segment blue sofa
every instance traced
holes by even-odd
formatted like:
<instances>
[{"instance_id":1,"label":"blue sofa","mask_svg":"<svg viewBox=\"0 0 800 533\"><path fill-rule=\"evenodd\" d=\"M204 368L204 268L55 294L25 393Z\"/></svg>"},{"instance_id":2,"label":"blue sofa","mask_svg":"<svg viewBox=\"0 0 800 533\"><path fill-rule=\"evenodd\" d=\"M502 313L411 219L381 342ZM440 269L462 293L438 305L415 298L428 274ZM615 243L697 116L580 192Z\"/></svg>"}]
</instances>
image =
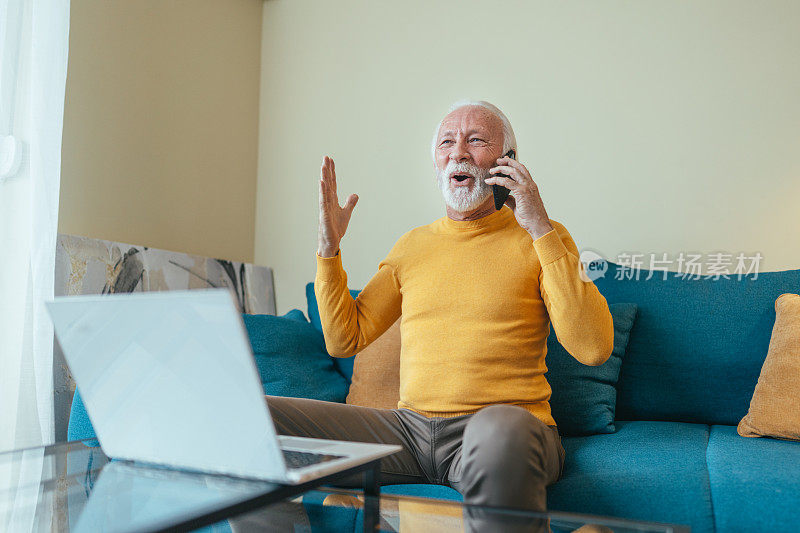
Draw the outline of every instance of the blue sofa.
<instances>
[{"instance_id":1,"label":"blue sofa","mask_svg":"<svg viewBox=\"0 0 800 533\"><path fill-rule=\"evenodd\" d=\"M757 277L681 279L678 274L639 270L638 279L629 279L620 266L610 262L606 276L594 282L609 303L638 303L638 311L623 361L617 388L616 433L578 437L562 437L567 456L562 479L548 488L549 509L688 525L696 532L731 531L794 531L800 529L800 442L766 438L739 437L735 426L746 413L767 351L775 316L774 301L782 292L800 293L800 270L760 273ZM385 492L458 500L462 497L450 487L431 485L400 485L384 487ZM77 394L69 422L69 440L95 436Z\"/></svg>"}]
</instances>

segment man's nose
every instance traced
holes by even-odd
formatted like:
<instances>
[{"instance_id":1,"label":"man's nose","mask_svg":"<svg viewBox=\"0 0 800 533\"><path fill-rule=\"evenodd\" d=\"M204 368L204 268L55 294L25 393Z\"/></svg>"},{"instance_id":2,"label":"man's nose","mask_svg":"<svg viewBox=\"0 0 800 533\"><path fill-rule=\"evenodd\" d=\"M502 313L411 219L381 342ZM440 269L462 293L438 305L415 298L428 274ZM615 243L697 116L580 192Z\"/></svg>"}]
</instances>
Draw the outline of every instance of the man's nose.
<instances>
[{"instance_id":1,"label":"man's nose","mask_svg":"<svg viewBox=\"0 0 800 533\"><path fill-rule=\"evenodd\" d=\"M451 150L450 158L456 162L468 161L471 157L469 151L466 149L467 145L462 141L457 141L454 146L452 152Z\"/></svg>"}]
</instances>

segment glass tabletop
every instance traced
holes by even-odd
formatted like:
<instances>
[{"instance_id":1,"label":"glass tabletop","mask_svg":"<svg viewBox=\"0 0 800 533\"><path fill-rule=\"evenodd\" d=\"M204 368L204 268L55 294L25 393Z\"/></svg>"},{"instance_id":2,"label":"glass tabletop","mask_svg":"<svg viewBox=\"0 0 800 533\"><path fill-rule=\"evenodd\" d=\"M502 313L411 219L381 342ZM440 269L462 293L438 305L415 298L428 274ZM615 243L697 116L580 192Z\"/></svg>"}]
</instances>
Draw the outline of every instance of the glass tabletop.
<instances>
[{"instance_id":1,"label":"glass tabletop","mask_svg":"<svg viewBox=\"0 0 800 533\"><path fill-rule=\"evenodd\" d=\"M295 532L332 531L343 533L363 530L364 495L361 491L324 487L272 505L258 504L258 497L277 489L274 483L215 474L190 472L108 458L94 439L15 451L0 453L0 531L36 532L157 531L179 526L184 530L192 530L192 519L200 517L212 525L201 528L204 532L287 531ZM380 498L380 530L390 532L530 531L557 532L616 532L687 533L688 527L557 512L539 513L465 505L461 502L384 494Z\"/></svg>"},{"instance_id":2,"label":"glass tabletop","mask_svg":"<svg viewBox=\"0 0 800 533\"><path fill-rule=\"evenodd\" d=\"M523 531L528 532L537 531L557 533L633 533L689 533L689 526L638 521L553 511L542 513L478 506L468 506L459 501L403 496L382 492L380 498L380 530L386 532L419 532L456 533L464 531ZM351 531L359 531L364 498L358 491L335 488L325 488L307 492L304 496L303 503L306 519L298 518L294 525L296 531L319 531L324 525L337 524L353 524ZM258 523L258 515L261 514L261 526L268 512L256 512L248 515L250 526ZM289 508L288 503L285 507L287 513Z\"/></svg>"},{"instance_id":3,"label":"glass tabletop","mask_svg":"<svg viewBox=\"0 0 800 533\"><path fill-rule=\"evenodd\" d=\"M252 499L276 488L274 483L220 475L181 471L108 458L94 439L0 453L0 531L59 531L82 532L111 531L150 531L163 529L192 517L202 516Z\"/></svg>"}]
</instances>

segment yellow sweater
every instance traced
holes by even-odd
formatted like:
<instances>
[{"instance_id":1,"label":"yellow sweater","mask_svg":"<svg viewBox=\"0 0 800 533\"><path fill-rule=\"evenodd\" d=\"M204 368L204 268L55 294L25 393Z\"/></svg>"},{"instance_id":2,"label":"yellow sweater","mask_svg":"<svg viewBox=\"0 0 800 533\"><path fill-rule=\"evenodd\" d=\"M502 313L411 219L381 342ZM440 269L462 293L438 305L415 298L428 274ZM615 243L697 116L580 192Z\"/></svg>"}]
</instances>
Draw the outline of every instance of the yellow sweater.
<instances>
[{"instance_id":1,"label":"yellow sweater","mask_svg":"<svg viewBox=\"0 0 800 533\"><path fill-rule=\"evenodd\" d=\"M548 425L555 425L548 402L552 391L545 377L546 343L550 321L562 346L582 364L598 366L607 360L613 349L613 324L607 302L592 282L582 280L577 246L563 225L551 219L553 230L535 240L519 225L509 206L477 220L455 221L446 216L402 235L355 300L349 293L340 253L330 258L317 257L315 289L327 351L338 358L354 356L382 334L401 316L400 408L408 408L429 417L448 417L472 413L490 404L515 404L523 407Z\"/></svg>"}]
</instances>

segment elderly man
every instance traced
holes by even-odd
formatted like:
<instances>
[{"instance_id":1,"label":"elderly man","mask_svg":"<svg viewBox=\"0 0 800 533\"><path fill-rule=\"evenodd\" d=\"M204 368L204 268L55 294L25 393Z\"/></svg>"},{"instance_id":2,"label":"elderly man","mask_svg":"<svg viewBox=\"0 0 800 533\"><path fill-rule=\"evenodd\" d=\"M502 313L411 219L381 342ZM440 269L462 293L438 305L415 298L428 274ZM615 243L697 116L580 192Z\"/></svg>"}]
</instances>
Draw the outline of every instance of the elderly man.
<instances>
[{"instance_id":1,"label":"elderly man","mask_svg":"<svg viewBox=\"0 0 800 533\"><path fill-rule=\"evenodd\" d=\"M564 348L583 365L600 365L608 359L613 349L613 325L607 302L592 282L582 277L577 247L564 225L548 218L537 186L526 166L504 154L517 149L513 129L503 113L488 102L461 102L454 105L437 128L432 148L438 186L446 202L446 216L402 235L355 300L350 296L339 246L359 197L351 193L343 208L339 205L334 161L324 157L319 188L320 223L315 289L327 350L335 357L351 357L365 348L401 317L400 400L396 410L383 410L311 400L266 397L279 433L334 439L400 444L404 451L383 460L383 483L431 483L449 485L463 494L466 503L545 511L547 486L561 478L565 452L548 401L552 392L545 377L545 351L550 322ZM491 184L508 187L510 195L499 211L495 207Z\"/></svg>"}]
</instances>

